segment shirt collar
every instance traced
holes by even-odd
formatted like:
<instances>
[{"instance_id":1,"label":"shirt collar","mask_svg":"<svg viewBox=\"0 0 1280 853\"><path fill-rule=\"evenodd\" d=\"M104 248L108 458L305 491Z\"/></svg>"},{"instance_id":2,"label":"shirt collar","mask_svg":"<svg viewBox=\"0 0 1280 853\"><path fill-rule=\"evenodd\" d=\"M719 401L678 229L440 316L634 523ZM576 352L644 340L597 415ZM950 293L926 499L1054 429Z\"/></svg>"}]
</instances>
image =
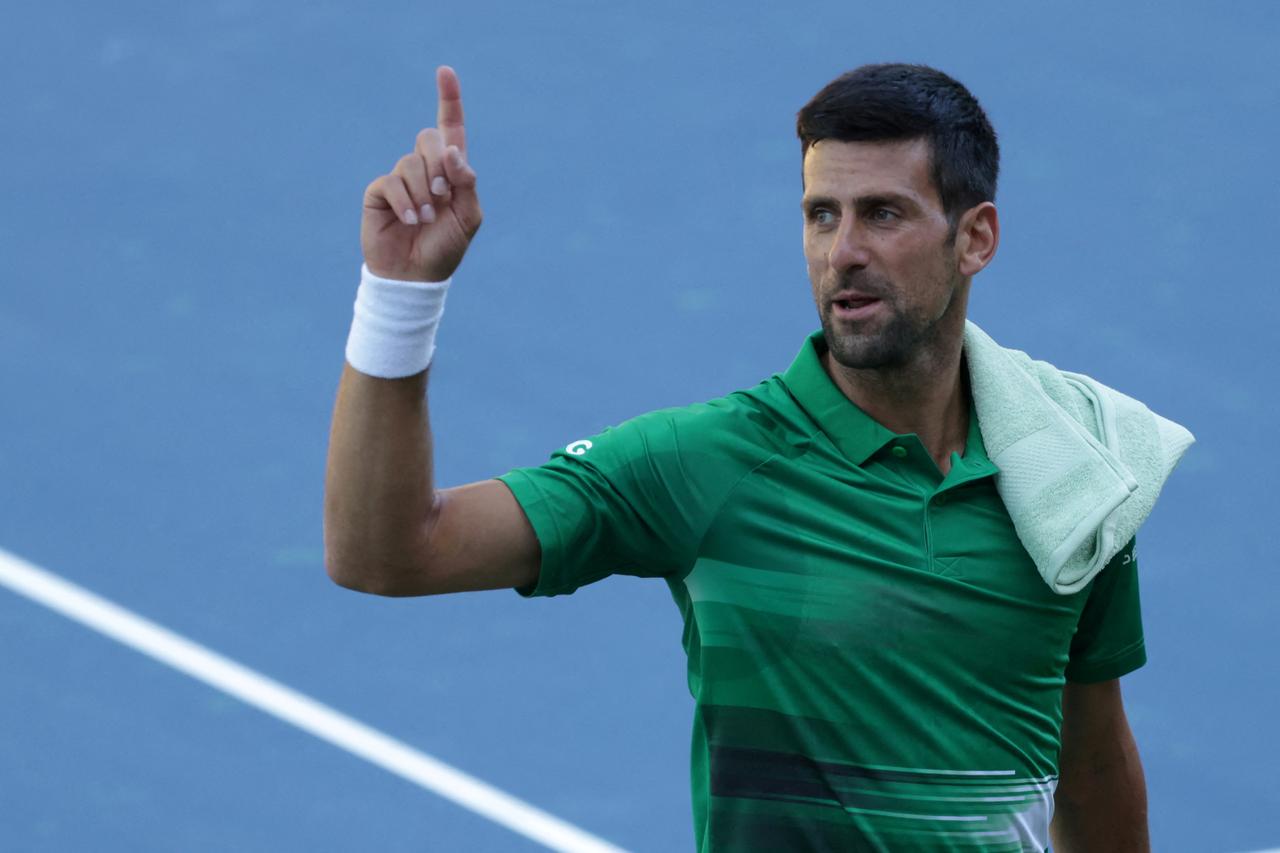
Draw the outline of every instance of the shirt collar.
<instances>
[{"instance_id":1,"label":"shirt collar","mask_svg":"<svg viewBox=\"0 0 1280 853\"><path fill-rule=\"evenodd\" d=\"M782 376L782 381L797 401L846 458L860 466L877 451L896 437L894 433L870 417L844 395L825 371L820 358L828 349L823 333L819 330L808 337L791 365Z\"/></svg>"},{"instance_id":2,"label":"shirt collar","mask_svg":"<svg viewBox=\"0 0 1280 853\"><path fill-rule=\"evenodd\" d=\"M808 336L791 365L781 379L795 399L847 459L860 466L878 451L899 436L873 419L845 396L824 369L820 358L828 350L823 332L819 330ZM975 411L971 402L965 452L960 464L965 479L997 473L999 469L987 455Z\"/></svg>"}]
</instances>

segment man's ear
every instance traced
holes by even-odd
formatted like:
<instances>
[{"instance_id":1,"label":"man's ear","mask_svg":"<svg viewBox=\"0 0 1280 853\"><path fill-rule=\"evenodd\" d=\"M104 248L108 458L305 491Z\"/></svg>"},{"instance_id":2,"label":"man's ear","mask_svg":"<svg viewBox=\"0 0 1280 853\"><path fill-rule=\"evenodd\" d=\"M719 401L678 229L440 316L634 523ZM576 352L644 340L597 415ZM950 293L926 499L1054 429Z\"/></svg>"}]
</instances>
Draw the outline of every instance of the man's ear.
<instances>
[{"instance_id":1,"label":"man's ear","mask_svg":"<svg viewBox=\"0 0 1280 853\"><path fill-rule=\"evenodd\" d=\"M986 267L994 257L998 246L1000 229L998 215L995 205L990 202L984 202L964 212L957 224L955 243L958 271L965 277L972 276Z\"/></svg>"}]
</instances>

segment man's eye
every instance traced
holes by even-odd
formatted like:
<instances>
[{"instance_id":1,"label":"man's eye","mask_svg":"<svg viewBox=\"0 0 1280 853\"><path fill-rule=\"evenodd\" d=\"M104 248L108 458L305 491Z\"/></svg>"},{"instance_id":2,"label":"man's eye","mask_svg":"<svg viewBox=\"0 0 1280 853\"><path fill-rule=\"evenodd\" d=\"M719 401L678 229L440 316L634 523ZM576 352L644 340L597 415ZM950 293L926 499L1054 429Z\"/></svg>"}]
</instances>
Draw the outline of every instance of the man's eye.
<instances>
[{"instance_id":1,"label":"man's eye","mask_svg":"<svg viewBox=\"0 0 1280 853\"><path fill-rule=\"evenodd\" d=\"M823 208L819 208L812 211L810 215L810 219L814 224L821 225L831 224L834 220L834 215L830 210Z\"/></svg>"},{"instance_id":2,"label":"man's eye","mask_svg":"<svg viewBox=\"0 0 1280 853\"><path fill-rule=\"evenodd\" d=\"M894 211L887 208L877 208L871 211L870 217L873 221L882 222L888 222L898 217Z\"/></svg>"}]
</instances>

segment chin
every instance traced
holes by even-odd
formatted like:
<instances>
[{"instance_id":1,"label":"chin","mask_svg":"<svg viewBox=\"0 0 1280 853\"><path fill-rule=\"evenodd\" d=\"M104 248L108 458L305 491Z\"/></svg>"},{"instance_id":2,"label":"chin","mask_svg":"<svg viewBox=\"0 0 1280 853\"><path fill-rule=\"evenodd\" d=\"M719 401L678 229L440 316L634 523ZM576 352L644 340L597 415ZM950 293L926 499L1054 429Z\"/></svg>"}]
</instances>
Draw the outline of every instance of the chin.
<instances>
[{"instance_id":1,"label":"chin","mask_svg":"<svg viewBox=\"0 0 1280 853\"><path fill-rule=\"evenodd\" d=\"M831 356L836 362L847 368L861 370L879 369L896 367L906 363L908 354L893 341L885 339L884 335L839 334L826 331L824 333Z\"/></svg>"},{"instance_id":2,"label":"chin","mask_svg":"<svg viewBox=\"0 0 1280 853\"><path fill-rule=\"evenodd\" d=\"M830 354L835 361L846 368L858 370L869 370L899 367L909 362L916 336L906 334L900 323L892 323L887 327L868 333L843 332L834 326L829 317L823 317L823 332Z\"/></svg>"},{"instance_id":3,"label":"chin","mask_svg":"<svg viewBox=\"0 0 1280 853\"><path fill-rule=\"evenodd\" d=\"M903 353L884 348L863 347L865 348L839 350L832 348L831 352L833 359L844 367L855 370L877 370L892 369L904 366L909 361Z\"/></svg>"}]
</instances>

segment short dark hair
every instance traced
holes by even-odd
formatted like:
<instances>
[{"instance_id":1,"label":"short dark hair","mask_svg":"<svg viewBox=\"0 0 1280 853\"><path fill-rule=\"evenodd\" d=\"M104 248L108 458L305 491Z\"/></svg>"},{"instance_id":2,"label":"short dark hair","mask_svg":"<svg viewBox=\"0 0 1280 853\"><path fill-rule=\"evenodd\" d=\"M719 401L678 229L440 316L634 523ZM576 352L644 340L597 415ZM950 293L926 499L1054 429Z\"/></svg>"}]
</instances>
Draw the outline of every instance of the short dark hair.
<instances>
[{"instance_id":1,"label":"short dark hair","mask_svg":"<svg viewBox=\"0 0 1280 853\"><path fill-rule=\"evenodd\" d=\"M944 210L953 225L962 212L984 201L994 201L999 167L999 151L995 132L978 101L962 84L946 74L928 66L896 63L865 65L841 75L818 92L797 114L797 134L802 144L802 157L818 140L829 139L846 142L926 139L929 144L933 179Z\"/></svg>"}]
</instances>

